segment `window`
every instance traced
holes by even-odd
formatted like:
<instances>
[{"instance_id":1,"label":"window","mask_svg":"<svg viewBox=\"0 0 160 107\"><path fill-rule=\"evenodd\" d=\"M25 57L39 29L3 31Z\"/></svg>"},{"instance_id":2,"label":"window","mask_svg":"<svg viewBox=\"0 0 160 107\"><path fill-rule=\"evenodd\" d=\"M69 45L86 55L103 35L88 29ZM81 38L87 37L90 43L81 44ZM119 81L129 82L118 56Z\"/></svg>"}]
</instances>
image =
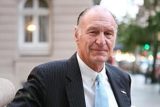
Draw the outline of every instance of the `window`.
<instances>
[{"instance_id":1,"label":"window","mask_svg":"<svg viewBox=\"0 0 160 107\"><path fill-rule=\"evenodd\" d=\"M94 5L99 5L101 0L93 0Z\"/></svg>"},{"instance_id":2,"label":"window","mask_svg":"<svg viewBox=\"0 0 160 107\"><path fill-rule=\"evenodd\" d=\"M49 46L50 42L49 35L49 10L47 2L44 0L22 0L22 2L20 6L20 10L19 15L20 19L19 26L19 46L20 54L29 55L45 55L49 53Z\"/></svg>"}]
</instances>

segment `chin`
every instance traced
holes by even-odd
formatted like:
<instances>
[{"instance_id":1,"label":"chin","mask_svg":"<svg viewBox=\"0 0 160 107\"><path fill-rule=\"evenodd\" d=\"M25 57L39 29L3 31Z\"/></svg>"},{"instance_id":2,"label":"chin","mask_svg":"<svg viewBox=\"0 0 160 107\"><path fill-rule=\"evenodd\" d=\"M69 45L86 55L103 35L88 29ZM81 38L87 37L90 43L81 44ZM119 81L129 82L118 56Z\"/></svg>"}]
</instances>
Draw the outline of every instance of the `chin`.
<instances>
[{"instance_id":1,"label":"chin","mask_svg":"<svg viewBox=\"0 0 160 107\"><path fill-rule=\"evenodd\" d=\"M107 58L105 57L95 57L95 59L94 59L96 62L103 63L107 61Z\"/></svg>"}]
</instances>

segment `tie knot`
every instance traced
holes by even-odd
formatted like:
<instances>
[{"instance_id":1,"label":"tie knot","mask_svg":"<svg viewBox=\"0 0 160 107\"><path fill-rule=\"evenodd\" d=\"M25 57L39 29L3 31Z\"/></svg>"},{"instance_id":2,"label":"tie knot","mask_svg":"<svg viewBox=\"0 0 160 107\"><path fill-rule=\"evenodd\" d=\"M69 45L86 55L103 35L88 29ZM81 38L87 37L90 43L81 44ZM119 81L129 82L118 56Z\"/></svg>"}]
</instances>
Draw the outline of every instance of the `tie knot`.
<instances>
[{"instance_id":1,"label":"tie knot","mask_svg":"<svg viewBox=\"0 0 160 107\"><path fill-rule=\"evenodd\" d=\"M102 82L102 75L98 74L96 78L97 83L98 82Z\"/></svg>"}]
</instances>

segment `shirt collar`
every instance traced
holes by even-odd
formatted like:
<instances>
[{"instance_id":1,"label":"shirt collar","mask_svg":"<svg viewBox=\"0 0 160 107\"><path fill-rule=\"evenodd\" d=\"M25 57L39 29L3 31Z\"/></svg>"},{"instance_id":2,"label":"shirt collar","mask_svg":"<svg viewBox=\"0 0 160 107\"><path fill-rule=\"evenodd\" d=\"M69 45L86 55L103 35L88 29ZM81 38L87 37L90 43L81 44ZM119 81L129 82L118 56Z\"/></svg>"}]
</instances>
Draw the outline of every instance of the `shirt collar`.
<instances>
[{"instance_id":1,"label":"shirt collar","mask_svg":"<svg viewBox=\"0 0 160 107\"><path fill-rule=\"evenodd\" d=\"M98 73L92 69L87 65L83 62L83 61L79 56L77 52L77 58L79 65L82 77L83 82L86 84L87 84L92 87L95 81L96 77L98 74L102 75L102 78L103 76L106 80L107 76L106 77L105 63L104 66L101 72Z\"/></svg>"}]
</instances>

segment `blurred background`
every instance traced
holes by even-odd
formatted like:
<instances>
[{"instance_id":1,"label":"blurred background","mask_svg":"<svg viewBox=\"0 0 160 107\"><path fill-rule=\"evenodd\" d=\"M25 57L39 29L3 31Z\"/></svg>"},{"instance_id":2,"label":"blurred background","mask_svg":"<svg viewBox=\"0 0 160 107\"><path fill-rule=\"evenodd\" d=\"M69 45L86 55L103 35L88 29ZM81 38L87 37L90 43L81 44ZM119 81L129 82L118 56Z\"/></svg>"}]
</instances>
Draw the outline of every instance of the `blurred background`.
<instances>
[{"instance_id":1,"label":"blurred background","mask_svg":"<svg viewBox=\"0 0 160 107\"><path fill-rule=\"evenodd\" d=\"M13 82L17 90L21 87L26 80L28 75L33 68L33 67L42 63L50 61L59 59L68 58L75 52L75 44L73 38L73 34L74 26L76 22L78 15L83 9L90 6L99 4L106 7L116 16L119 27L117 41L114 51L114 56L110 59L109 63L119 67L130 74L132 79L132 99L133 104L137 107L160 107L160 51L159 47L160 43L160 0L83 0L67 0L67 2L64 0L0 0L0 69L0 77L9 79Z\"/></svg>"}]
</instances>

